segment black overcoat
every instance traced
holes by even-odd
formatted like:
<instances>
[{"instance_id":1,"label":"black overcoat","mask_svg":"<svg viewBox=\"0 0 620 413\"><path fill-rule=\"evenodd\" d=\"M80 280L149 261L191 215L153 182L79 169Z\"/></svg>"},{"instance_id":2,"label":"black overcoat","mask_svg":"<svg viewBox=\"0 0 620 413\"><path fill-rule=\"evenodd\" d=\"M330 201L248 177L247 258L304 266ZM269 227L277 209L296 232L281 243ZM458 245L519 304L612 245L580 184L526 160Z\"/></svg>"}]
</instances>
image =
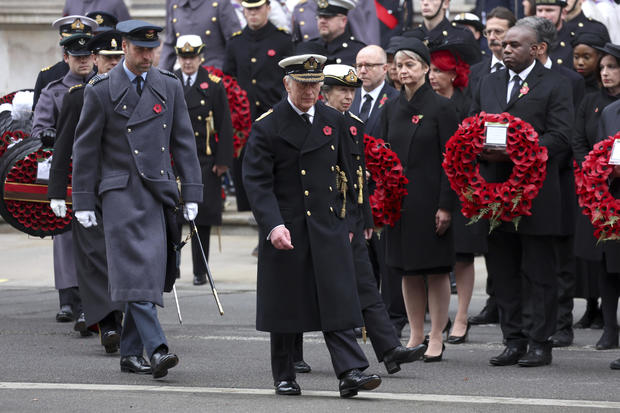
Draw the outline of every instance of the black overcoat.
<instances>
[{"instance_id":1,"label":"black overcoat","mask_svg":"<svg viewBox=\"0 0 620 413\"><path fill-rule=\"evenodd\" d=\"M196 78L192 86L183 90L196 142L196 147L201 168L203 187L203 201L199 205L199 211L195 221L197 225L210 226L219 226L222 222L221 178L211 171L214 165L224 165L232 168L233 150L233 134L231 116L226 91L219 77L209 74L204 68L200 67ZM208 138L210 151L210 155L207 155L207 124L210 114L212 115L214 131ZM181 71L174 72L180 80L182 78Z\"/></svg>"},{"instance_id":2,"label":"black overcoat","mask_svg":"<svg viewBox=\"0 0 620 413\"><path fill-rule=\"evenodd\" d=\"M386 226L386 259L389 266L404 269L404 272L452 266L455 258L452 228L448 229L441 237L435 233L435 215L439 208L454 211L455 195L450 186L442 166L445 144L457 129L458 124L454 104L449 100L434 93L429 84L425 83L415 93L409 102L403 90L399 96L387 102L383 109L381 120L381 138L389 143L400 159L409 182L407 186L408 194L403 198L401 219L393 227Z\"/></svg>"},{"instance_id":3,"label":"black overcoat","mask_svg":"<svg viewBox=\"0 0 620 413\"><path fill-rule=\"evenodd\" d=\"M528 84L529 92L520 97L516 96L506 104L507 89L509 70L497 71L481 79L480 86L474 95L470 114L482 111L489 113L500 113L507 112L530 123L539 135L539 145L547 147L549 158L547 165L546 178L538 195L532 202L531 216L524 216L519 225L519 233L531 235L561 235L565 232L562 227L562 214L558 213L563 208L559 166L561 160L570 150L570 140L574 119L573 101L571 88L566 86L563 78L545 68L537 61L524 83ZM481 170L488 181L497 182L504 182L511 173L513 163L507 162L481 164ZM513 232L515 226L511 223L503 223L499 229Z\"/></svg>"},{"instance_id":4,"label":"black overcoat","mask_svg":"<svg viewBox=\"0 0 620 413\"><path fill-rule=\"evenodd\" d=\"M257 330L284 333L310 331L333 331L353 328L362 325L360 306L357 292L347 220L340 217L343 200L337 186L337 166L347 164L350 151L346 146L349 141L343 115L319 102L315 106L315 116L311 125L306 125L302 117L297 114L287 100L281 100L269 114L254 123L243 163L244 182L259 229L259 244L257 294ZM277 250L267 238L272 229L283 223L290 232L294 250Z\"/></svg>"}]
</instances>

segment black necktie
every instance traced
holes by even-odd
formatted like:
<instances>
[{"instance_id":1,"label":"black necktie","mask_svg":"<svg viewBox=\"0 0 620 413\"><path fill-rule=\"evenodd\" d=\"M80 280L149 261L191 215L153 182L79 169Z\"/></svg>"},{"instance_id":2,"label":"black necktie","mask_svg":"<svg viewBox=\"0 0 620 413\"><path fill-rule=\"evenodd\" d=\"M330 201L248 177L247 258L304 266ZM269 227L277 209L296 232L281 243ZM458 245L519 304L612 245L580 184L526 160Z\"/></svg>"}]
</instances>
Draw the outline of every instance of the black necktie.
<instances>
[{"instance_id":1,"label":"black necktie","mask_svg":"<svg viewBox=\"0 0 620 413\"><path fill-rule=\"evenodd\" d=\"M521 83L521 79L518 75L514 75L512 79L511 78L511 82L513 82L513 87L511 91L510 97L508 101L509 102L516 98L516 97L519 93Z\"/></svg>"},{"instance_id":2,"label":"black necktie","mask_svg":"<svg viewBox=\"0 0 620 413\"><path fill-rule=\"evenodd\" d=\"M504 69L504 65L500 62L496 62L493 66L491 72L492 73L493 73L500 70Z\"/></svg>"},{"instance_id":3,"label":"black necktie","mask_svg":"<svg viewBox=\"0 0 620 413\"><path fill-rule=\"evenodd\" d=\"M142 83L143 79L141 76L137 76L136 79L136 91L141 97L142 89Z\"/></svg>"},{"instance_id":4,"label":"black necktie","mask_svg":"<svg viewBox=\"0 0 620 413\"><path fill-rule=\"evenodd\" d=\"M310 115L307 113L302 113L301 116L304 120L307 125L311 125L310 119Z\"/></svg>"},{"instance_id":5,"label":"black necktie","mask_svg":"<svg viewBox=\"0 0 620 413\"><path fill-rule=\"evenodd\" d=\"M365 100L362 106L360 113L360 117L362 121L366 122L369 116L370 109L371 109L373 97L369 94L366 94L364 98L365 98Z\"/></svg>"},{"instance_id":6,"label":"black necktie","mask_svg":"<svg viewBox=\"0 0 620 413\"><path fill-rule=\"evenodd\" d=\"M186 83L185 85L188 89L191 86L190 81L191 81L191 77L188 76L186 80Z\"/></svg>"}]
</instances>

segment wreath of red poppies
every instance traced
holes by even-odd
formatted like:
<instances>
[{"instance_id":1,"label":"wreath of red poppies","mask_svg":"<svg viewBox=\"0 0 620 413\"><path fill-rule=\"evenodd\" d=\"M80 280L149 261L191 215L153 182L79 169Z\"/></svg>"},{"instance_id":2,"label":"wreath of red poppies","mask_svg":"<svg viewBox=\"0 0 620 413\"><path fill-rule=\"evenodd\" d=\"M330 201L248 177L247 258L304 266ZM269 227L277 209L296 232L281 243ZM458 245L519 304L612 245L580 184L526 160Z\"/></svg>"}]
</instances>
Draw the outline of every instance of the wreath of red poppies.
<instances>
[{"instance_id":1,"label":"wreath of red poppies","mask_svg":"<svg viewBox=\"0 0 620 413\"><path fill-rule=\"evenodd\" d=\"M389 148L387 144L381 139L364 134L366 168L369 173L372 180L376 185L374 192L368 196L371 207L375 226L380 227L387 225L393 226L400 219L402 201L407 192L406 187L409 181L404 174L403 168L400 160L395 152Z\"/></svg>"},{"instance_id":2,"label":"wreath of red poppies","mask_svg":"<svg viewBox=\"0 0 620 413\"><path fill-rule=\"evenodd\" d=\"M491 231L503 222L513 222L516 230L522 217L531 215L532 200L537 196L546 176L547 148L539 146L538 134L530 124L507 113L497 114L482 113L465 119L447 143L443 166L452 188L457 194L462 204L462 214L469 219L472 224L484 218L489 220ZM507 124L507 142L506 151L514 165L511 175L507 181L499 183L489 183L480 175L480 166L477 161L478 155L482 152L485 141L485 122L495 122Z\"/></svg>"},{"instance_id":3,"label":"wreath of red poppies","mask_svg":"<svg viewBox=\"0 0 620 413\"><path fill-rule=\"evenodd\" d=\"M212 66L203 66L208 72L222 78L222 82L226 90L231 114L233 130L233 136L234 158L238 157L249 136L251 127L251 119L250 106L246 91L242 89L234 78L225 74L219 69Z\"/></svg>"},{"instance_id":4,"label":"wreath of red poppies","mask_svg":"<svg viewBox=\"0 0 620 413\"><path fill-rule=\"evenodd\" d=\"M575 179L578 198L583 214L588 216L594 227L594 235L599 241L620 240L620 200L613 197L609 191L609 184L608 179L615 166L608 164L614 141L620 139L620 132L594 145L593 149L586 157L580 168L576 165Z\"/></svg>"}]
</instances>

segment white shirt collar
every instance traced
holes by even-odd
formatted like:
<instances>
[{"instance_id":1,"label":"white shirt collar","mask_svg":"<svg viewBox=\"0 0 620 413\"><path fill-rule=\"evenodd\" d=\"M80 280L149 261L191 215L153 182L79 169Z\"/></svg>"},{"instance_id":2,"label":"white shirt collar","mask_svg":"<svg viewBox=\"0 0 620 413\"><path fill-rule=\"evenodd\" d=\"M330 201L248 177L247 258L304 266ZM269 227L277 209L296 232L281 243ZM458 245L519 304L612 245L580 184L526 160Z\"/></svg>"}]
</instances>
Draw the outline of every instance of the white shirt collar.
<instances>
[{"instance_id":1,"label":"white shirt collar","mask_svg":"<svg viewBox=\"0 0 620 413\"><path fill-rule=\"evenodd\" d=\"M531 65L519 73L514 72L513 70L509 69L509 79L513 78L515 74L518 74L521 80L522 81L526 81L525 80L533 69L536 63L536 59L535 58Z\"/></svg>"},{"instance_id":2,"label":"white shirt collar","mask_svg":"<svg viewBox=\"0 0 620 413\"><path fill-rule=\"evenodd\" d=\"M547 60L546 61L543 65L545 68L550 69L552 68L552 63L553 65L552 59L547 56Z\"/></svg>"},{"instance_id":3,"label":"white shirt collar","mask_svg":"<svg viewBox=\"0 0 620 413\"><path fill-rule=\"evenodd\" d=\"M293 103L290 98L288 95L287 100L288 102L296 113L301 116L304 112L308 114L310 119L310 123L313 123L314 116L315 112L315 108L314 105L306 112L303 111L296 107Z\"/></svg>"},{"instance_id":4,"label":"white shirt collar","mask_svg":"<svg viewBox=\"0 0 620 413\"><path fill-rule=\"evenodd\" d=\"M501 65L505 67L504 63L493 54L492 53L492 57L490 65L491 69L492 68L497 64L495 63L500 63Z\"/></svg>"},{"instance_id":5,"label":"white shirt collar","mask_svg":"<svg viewBox=\"0 0 620 413\"><path fill-rule=\"evenodd\" d=\"M190 86L194 85L197 75L198 71L193 74L188 76L184 73L182 73L183 80L183 84L184 86L187 82L187 78L189 77L190 79Z\"/></svg>"},{"instance_id":6,"label":"white shirt collar","mask_svg":"<svg viewBox=\"0 0 620 413\"><path fill-rule=\"evenodd\" d=\"M365 101L365 96L369 94L372 98L372 104L369 112L369 116L372 111L373 106L374 108L374 104L379 97L379 95L381 91L385 84L385 80L381 84L374 89L369 92L367 92L362 88L361 87L360 104L359 110L361 113L361 108Z\"/></svg>"}]
</instances>

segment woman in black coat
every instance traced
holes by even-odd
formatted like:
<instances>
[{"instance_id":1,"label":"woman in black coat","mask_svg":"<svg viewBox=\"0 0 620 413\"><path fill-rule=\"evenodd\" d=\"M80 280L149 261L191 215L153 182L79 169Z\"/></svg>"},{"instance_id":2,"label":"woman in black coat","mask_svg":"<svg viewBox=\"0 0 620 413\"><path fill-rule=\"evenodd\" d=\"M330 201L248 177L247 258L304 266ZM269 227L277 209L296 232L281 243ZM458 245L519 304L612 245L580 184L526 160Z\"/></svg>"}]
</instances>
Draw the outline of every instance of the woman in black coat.
<instances>
[{"instance_id":1,"label":"woman in black coat","mask_svg":"<svg viewBox=\"0 0 620 413\"><path fill-rule=\"evenodd\" d=\"M580 215L577 222L575 240L575 255L588 263L589 277L598 277L598 289L601 296L601 305L603 314L604 328L603 333L596 345L597 349L608 349L618 346L618 327L616 314L620 292L620 265L614 265L617 260L609 260L614 256L620 256L620 244L612 241L597 245L593 227L586 216ZM604 108L620 98L620 46L608 44L600 48L602 55L599 66L599 79L603 86L600 91L594 92L586 95L577 113L575 128L576 132L573 142L574 156L578 163L583 162L584 158L592 149L594 144L608 137L599 135L599 120Z\"/></svg>"},{"instance_id":2,"label":"woman in black coat","mask_svg":"<svg viewBox=\"0 0 620 413\"><path fill-rule=\"evenodd\" d=\"M448 342L452 344L459 344L466 341L469 327L467 314L473 291L475 277L474 260L475 254L482 254L487 252L486 235L482 222L472 225L468 225L468 220L461 214L461 206L457 198L457 205L453 214L453 226L456 256L456 262L454 270L458 299L458 308ZM457 118L459 122L467 117L471 101L465 90L468 84L469 65L458 56L467 55L461 51L462 43L447 44L450 50L437 50L431 52L431 63L429 77L430 84L436 93L449 99L454 103L457 113Z\"/></svg>"},{"instance_id":3,"label":"woman in black coat","mask_svg":"<svg viewBox=\"0 0 620 413\"><path fill-rule=\"evenodd\" d=\"M598 91L601 86L598 74L598 66L602 53L598 48L604 46L606 42L610 42L609 35L605 32L579 32L572 41L573 51L573 65L576 71L584 77L586 87L585 92L586 94Z\"/></svg>"},{"instance_id":4,"label":"woman in black coat","mask_svg":"<svg viewBox=\"0 0 620 413\"><path fill-rule=\"evenodd\" d=\"M403 85L400 96L386 102L381 119L381 137L389 143L400 159L409 182L407 186L408 193L403 200L400 219L394 226L386 228L386 263L403 277L403 294L411 330L408 347L416 346L424 341L424 317L427 300L424 275L428 285L428 301L431 320L431 331L425 361L440 361L443 353L442 332L447 323L450 294L449 274L454 264L455 257L452 231L450 225L455 196L450 187L442 166L445 144L457 128L456 112L453 103L435 93L425 79L429 69L430 59L428 50L420 40L406 37L400 45L395 57L400 81Z\"/></svg>"}]
</instances>

